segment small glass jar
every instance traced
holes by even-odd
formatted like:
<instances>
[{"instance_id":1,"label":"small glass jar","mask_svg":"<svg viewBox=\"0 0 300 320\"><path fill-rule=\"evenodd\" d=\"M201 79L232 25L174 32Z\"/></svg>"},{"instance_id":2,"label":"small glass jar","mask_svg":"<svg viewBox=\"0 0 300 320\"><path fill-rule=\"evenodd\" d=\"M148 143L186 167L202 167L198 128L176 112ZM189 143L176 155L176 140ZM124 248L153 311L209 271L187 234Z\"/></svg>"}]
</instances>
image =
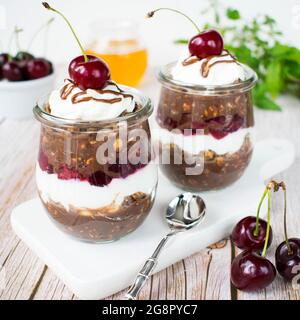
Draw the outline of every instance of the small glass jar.
<instances>
[{"instance_id":1,"label":"small glass jar","mask_svg":"<svg viewBox=\"0 0 300 320\"><path fill-rule=\"evenodd\" d=\"M127 114L111 120L99 121L89 121L69 120L56 117L46 112L47 108L47 99L41 101L34 109L34 115L41 124L39 154L36 169L36 179L39 196L48 213L57 226L66 233L82 240L97 242L103 242L116 240L135 230L145 219L151 210L155 197L157 182L157 166L151 158L151 136L148 119L153 110L151 101L133 89L122 87L127 92L135 96L138 101L139 109L133 113Z\"/></svg>"},{"instance_id":2,"label":"small glass jar","mask_svg":"<svg viewBox=\"0 0 300 320\"><path fill-rule=\"evenodd\" d=\"M254 120L251 90L255 85L257 77L254 71L247 66L243 66L247 79L229 85L208 86L187 84L173 79L171 73L174 62L160 69L159 80L162 85L156 118L159 128L159 138L160 164L162 172L176 185L184 189L195 191L205 191L221 189L230 185L240 178L250 162L253 149L253 136Z\"/></svg>"},{"instance_id":3,"label":"small glass jar","mask_svg":"<svg viewBox=\"0 0 300 320\"><path fill-rule=\"evenodd\" d=\"M139 84L143 77L147 67L148 54L146 48L142 42L139 32L140 26L138 22L127 19L101 19L92 24L93 37L88 46L87 53L98 56L106 61L110 67L112 79L118 83L130 86L136 86Z\"/></svg>"}]
</instances>

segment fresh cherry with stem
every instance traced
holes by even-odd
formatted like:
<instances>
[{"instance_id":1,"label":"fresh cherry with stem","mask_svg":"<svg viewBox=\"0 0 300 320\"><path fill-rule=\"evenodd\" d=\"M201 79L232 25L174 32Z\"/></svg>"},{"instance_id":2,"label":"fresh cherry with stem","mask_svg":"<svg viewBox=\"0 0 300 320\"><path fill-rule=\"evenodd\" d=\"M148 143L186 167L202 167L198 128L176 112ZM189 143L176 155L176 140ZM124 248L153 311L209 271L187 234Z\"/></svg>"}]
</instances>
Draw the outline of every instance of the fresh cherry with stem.
<instances>
[{"instance_id":1,"label":"fresh cherry with stem","mask_svg":"<svg viewBox=\"0 0 300 320\"><path fill-rule=\"evenodd\" d=\"M183 16L191 22L197 30L198 34L192 37L189 42L188 47L191 56L196 56L201 59L206 58L210 56L219 55L222 53L224 46L223 39L221 35L218 31L214 30L210 30L201 32L200 28L198 26L190 17L183 13L177 10L170 8L159 8L149 12L146 17L152 18L156 12L163 10L167 10L179 14Z\"/></svg>"},{"instance_id":2,"label":"fresh cherry with stem","mask_svg":"<svg viewBox=\"0 0 300 320\"><path fill-rule=\"evenodd\" d=\"M267 251L269 238L270 234L270 223L271 201L271 190L269 187L267 191L268 199L268 216L266 234L264 246L262 253L256 250L246 250L241 253L236 257L234 259L231 266L231 279L232 283L237 289L247 291L251 291L263 289L272 283L276 276L276 269L272 263L272 262L265 258L265 255Z\"/></svg>"},{"instance_id":3,"label":"fresh cherry with stem","mask_svg":"<svg viewBox=\"0 0 300 320\"><path fill-rule=\"evenodd\" d=\"M272 180L266 187L263 194L258 206L256 216L248 216L239 221L234 228L231 234L231 239L235 245L239 248L244 250L248 249L261 250L264 246L267 230L267 222L264 220L259 218L261 207L263 202L269 191L276 185ZM270 226L270 232L268 242L268 247L270 246L272 241L273 235L272 229ZM273 191L277 190L275 187Z\"/></svg>"},{"instance_id":4,"label":"fresh cherry with stem","mask_svg":"<svg viewBox=\"0 0 300 320\"><path fill-rule=\"evenodd\" d=\"M288 238L287 227L287 209L286 190L286 186L284 182L281 182L281 185L284 192L284 232L285 240L277 247L275 255L276 268L277 268L279 274L286 280L291 281L300 271L300 238Z\"/></svg>"},{"instance_id":5,"label":"fresh cherry with stem","mask_svg":"<svg viewBox=\"0 0 300 320\"><path fill-rule=\"evenodd\" d=\"M45 8L58 14L63 18L69 27L75 38L80 48L82 55L77 57L70 62L69 67L69 74L71 79L77 84L79 88L83 90L90 89L100 89L104 87L110 78L110 72L108 67L106 63L101 59L97 57L88 55L85 53L84 49L73 28L68 20L62 13L55 9L50 6L46 1L42 3Z\"/></svg>"}]
</instances>

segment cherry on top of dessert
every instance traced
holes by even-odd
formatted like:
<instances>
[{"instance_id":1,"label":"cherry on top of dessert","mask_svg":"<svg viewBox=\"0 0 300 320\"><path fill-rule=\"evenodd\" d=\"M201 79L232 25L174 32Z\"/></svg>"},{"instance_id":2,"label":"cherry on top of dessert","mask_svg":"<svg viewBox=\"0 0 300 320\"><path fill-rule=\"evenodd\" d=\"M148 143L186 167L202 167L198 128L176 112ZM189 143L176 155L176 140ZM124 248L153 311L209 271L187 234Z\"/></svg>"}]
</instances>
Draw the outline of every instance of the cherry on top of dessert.
<instances>
[{"instance_id":1,"label":"cherry on top of dessert","mask_svg":"<svg viewBox=\"0 0 300 320\"><path fill-rule=\"evenodd\" d=\"M91 55L87 55L82 45L73 28L67 18L59 11L51 7L46 1L42 3L45 8L54 12L61 16L65 21L69 27L80 48L82 55L75 58L70 62L69 67L69 75L72 80L77 84L79 88L83 90L90 89L102 89L110 78L110 71L107 64L101 59L97 57Z\"/></svg>"},{"instance_id":2,"label":"cherry on top of dessert","mask_svg":"<svg viewBox=\"0 0 300 320\"><path fill-rule=\"evenodd\" d=\"M174 12L183 16L191 22L197 30L198 34L197 34L191 38L188 44L188 48L191 56L195 56L201 59L206 58L210 56L216 56L221 55L224 48L223 38L219 32L215 30L201 31L197 24L187 15L177 10L169 8L159 8L152 11L147 14L149 18L153 17L156 12L162 10L166 10Z\"/></svg>"}]
</instances>

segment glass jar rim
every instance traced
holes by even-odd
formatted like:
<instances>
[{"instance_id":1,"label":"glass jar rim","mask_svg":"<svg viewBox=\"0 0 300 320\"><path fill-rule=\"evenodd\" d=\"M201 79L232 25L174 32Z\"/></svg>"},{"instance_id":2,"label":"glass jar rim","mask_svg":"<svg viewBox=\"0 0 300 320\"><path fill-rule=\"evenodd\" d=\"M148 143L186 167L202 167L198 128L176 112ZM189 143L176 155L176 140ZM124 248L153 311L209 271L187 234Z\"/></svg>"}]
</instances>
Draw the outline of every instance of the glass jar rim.
<instances>
[{"instance_id":1,"label":"glass jar rim","mask_svg":"<svg viewBox=\"0 0 300 320\"><path fill-rule=\"evenodd\" d=\"M49 94L39 99L36 105L33 109L34 116L40 122L50 126L67 127L92 128L94 127L97 128L119 123L122 122L126 122L130 124L149 118L153 111L153 104L150 98L141 93L140 91L128 86L122 85L117 85L121 88L126 92L132 94L136 98L138 103L142 106L138 111L126 114L126 115L108 119L102 120L86 120L68 119L52 115L44 110L45 103L49 100Z\"/></svg>"},{"instance_id":2,"label":"glass jar rim","mask_svg":"<svg viewBox=\"0 0 300 320\"><path fill-rule=\"evenodd\" d=\"M179 81L172 78L171 72L170 72L177 62L176 61L168 64L160 68L158 75L158 80L163 84L168 87L172 89L190 93L193 94L212 95L216 95L231 94L237 91L242 92L248 91L254 87L258 79L256 72L251 68L247 65L241 64L244 69L246 73L246 79L242 81L235 83L223 85L201 85Z\"/></svg>"}]
</instances>

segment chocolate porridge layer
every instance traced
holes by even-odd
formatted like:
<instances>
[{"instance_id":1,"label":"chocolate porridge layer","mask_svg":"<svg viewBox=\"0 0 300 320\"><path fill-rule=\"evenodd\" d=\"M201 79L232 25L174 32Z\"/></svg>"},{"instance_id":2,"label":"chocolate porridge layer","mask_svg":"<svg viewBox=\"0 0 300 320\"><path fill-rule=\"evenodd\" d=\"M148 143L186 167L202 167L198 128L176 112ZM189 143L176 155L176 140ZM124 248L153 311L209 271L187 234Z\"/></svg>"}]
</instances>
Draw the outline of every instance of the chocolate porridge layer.
<instances>
[{"instance_id":1,"label":"chocolate porridge layer","mask_svg":"<svg viewBox=\"0 0 300 320\"><path fill-rule=\"evenodd\" d=\"M114 202L107 206L95 209L81 208L77 208L70 206L68 210L60 204L52 201L45 202L41 197L41 199L44 205L59 228L71 235L83 240L99 242L116 240L135 230L145 219L152 208L153 202L152 196L141 192L137 192L129 196L125 197L120 205L116 205Z\"/></svg>"},{"instance_id":2,"label":"chocolate porridge layer","mask_svg":"<svg viewBox=\"0 0 300 320\"><path fill-rule=\"evenodd\" d=\"M164 151L169 152L171 161L170 164L161 164L161 170L173 183L179 187L189 190L198 192L201 191L217 190L228 186L233 183L241 177L250 162L252 155L252 144L250 139L247 135L242 146L237 152L219 155L210 150L202 152L197 155L190 155L185 154L185 156L194 159L195 163L197 157L205 159L203 165L204 165L203 172L198 175L188 175L186 170L194 167L189 160L189 164L184 161L183 152L178 146L173 144L169 145L163 145L160 147L165 149ZM183 159L183 164L175 164L175 159L181 158Z\"/></svg>"}]
</instances>

